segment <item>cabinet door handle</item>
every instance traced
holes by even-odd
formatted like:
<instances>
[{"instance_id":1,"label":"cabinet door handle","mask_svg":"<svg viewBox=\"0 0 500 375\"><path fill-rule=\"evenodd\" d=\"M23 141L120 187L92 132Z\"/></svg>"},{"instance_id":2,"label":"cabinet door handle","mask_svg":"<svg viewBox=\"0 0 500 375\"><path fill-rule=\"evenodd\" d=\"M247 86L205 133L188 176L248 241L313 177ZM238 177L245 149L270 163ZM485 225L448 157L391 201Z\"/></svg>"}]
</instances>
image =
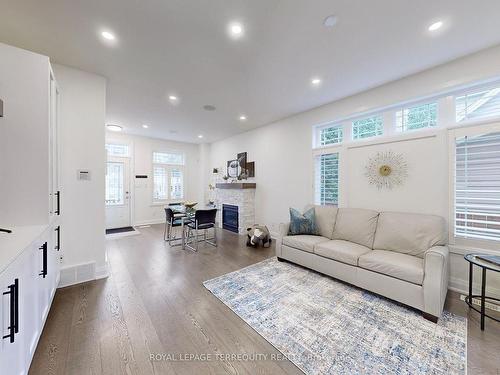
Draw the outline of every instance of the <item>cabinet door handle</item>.
<instances>
[{"instance_id":1,"label":"cabinet door handle","mask_svg":"<svg viewBox=\"0 0 500 375\"><path fill-rule=\"evenodd\" d=\"M46 242L38 249L41 250L42 250L42 263L43 263L41 272L38 274L44 278L46 277L47 273L47 242Z\"/></svg>"},{"instance_id":2,"label":"cabinet door handle","mask_svg":"<svg viewBox=\"0 0 500 375\"><path fill-rule=\"evenodd\" d=\"M56 209L54 213L57 215L60 215L60 191L58 191L55 193L56 197Z\"/></svg>"},{"instance_id":3,"label":"cabinet door handle","mask_svg":"<svg viewBox=\"0 0 500 375\"><path fill-rule=\"evenodd\" d=\"M10 295L10 324L8 328L9 334L3 336L3 339L9 339L10 343L14 343L15 339L15 334L19 332L19 282L16 277L13 284L9 285L8 291L3 293L5 295Z\"/></svg>"},{"instance_id":4,"label":"cabinet door handle","mask_svg":"<svg viewBox=\"0 0 500 375\"><path fill-rule=\"evenodd\" d=\"M57 243L55 247L55 250L59 251L61 247L60 244L60 226L58 226L55 230L57 233Z\"/></svg>"}]
</instances>

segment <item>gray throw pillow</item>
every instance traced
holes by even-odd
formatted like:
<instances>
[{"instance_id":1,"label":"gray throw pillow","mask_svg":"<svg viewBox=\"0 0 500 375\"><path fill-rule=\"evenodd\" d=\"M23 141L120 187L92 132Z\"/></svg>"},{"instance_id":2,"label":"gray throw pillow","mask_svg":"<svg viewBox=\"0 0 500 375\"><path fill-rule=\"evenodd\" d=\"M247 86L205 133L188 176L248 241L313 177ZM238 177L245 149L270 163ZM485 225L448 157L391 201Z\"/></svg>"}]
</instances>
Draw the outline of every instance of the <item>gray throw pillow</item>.
<instances>
[{"instance_id":1,"label":"gray throw pillow","mask_svg":"<svg viewBox=\"0 0 500 375\"><path fill-rule=\"evenodd\" d=\"M314 207L302 214L297 210L293 208L290 208L290 220L289 235L298 235L303 234L316 235L317 233Z\"/></svg>"}]
</instances>

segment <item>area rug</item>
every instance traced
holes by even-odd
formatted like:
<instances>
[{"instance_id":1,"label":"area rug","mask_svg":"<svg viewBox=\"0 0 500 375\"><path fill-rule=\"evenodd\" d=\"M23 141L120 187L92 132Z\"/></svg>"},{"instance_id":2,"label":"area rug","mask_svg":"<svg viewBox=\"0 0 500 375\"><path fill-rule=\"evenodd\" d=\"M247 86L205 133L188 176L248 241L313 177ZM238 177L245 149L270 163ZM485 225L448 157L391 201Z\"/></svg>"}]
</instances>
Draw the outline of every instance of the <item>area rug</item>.
<instances>
[{"instance_id":1,"label":"area rug","mask_svg":"<svg viewBox=\"0 0 500 375\"><path fill-rule=\"evenodd\" d=\"M240 270L204 282L204 286L306 374L466 374L466 350L467 320L445 311L437 324L424 320L419 312L379 296L340 282L331 278L286 262L278 262L275 257Z\"/></svg>"}]
</instances>

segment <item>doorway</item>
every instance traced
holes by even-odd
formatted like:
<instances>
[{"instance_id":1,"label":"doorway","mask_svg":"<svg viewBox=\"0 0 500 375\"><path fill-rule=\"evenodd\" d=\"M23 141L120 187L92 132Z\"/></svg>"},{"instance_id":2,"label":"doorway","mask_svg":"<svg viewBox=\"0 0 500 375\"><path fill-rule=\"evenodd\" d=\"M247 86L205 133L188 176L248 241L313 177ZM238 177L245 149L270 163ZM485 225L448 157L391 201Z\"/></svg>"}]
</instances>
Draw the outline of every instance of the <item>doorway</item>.
<instances>
[{"instance_id":1,"label":"doorway","mask_svg":"<svg viewBox=\"0 0 500 375\"><path fill-rule=\"evenodd\" d=\"M127 227L131 225L130 183L129 158L109 157L106 166L106 192L105 196L106 210L106 229L111 229Z\"/></svg>"}]
</instances>

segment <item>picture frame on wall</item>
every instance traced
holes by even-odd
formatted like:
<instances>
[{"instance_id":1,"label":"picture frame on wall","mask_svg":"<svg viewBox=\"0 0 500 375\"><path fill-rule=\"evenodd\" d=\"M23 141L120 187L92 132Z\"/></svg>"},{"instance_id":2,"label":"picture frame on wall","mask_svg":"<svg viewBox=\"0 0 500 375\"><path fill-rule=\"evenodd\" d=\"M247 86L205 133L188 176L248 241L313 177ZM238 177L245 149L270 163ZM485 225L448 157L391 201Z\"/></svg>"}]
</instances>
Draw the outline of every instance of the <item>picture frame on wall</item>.
<instances>
[{"instance_id":1,"label":"picture frame on wall","mask_svg":"<svg viewBox=\"0 0 500 375\"><path fill-rule=\"evenodd\" d=\"M237 154L237 158L239 166L239 170L238 179L246 179L247 177L247 152L242 152Z\"/></svg>"},{"instance_id":2,"label":"picture frame on wall","mask_svg":"<svg viewBox=\"0 0 500 375\"><path fill-rule=\"evenodd\" d=\"M247 173L248 177L255 177L255 162L248 162L246 165Z\"/></svg>"},{"instance_id":3,"label":"picture frame on wall","mask_svg":"<svg viewBox=\"0 0 500 375\"><path fill-rule=\"evenodd\" d=\"M227 161L227 176L231 178L238 178L238 177L240 174L241 169L239 163L237 159L233 160L231 160Z\"/></svg>"}]
</instances>

